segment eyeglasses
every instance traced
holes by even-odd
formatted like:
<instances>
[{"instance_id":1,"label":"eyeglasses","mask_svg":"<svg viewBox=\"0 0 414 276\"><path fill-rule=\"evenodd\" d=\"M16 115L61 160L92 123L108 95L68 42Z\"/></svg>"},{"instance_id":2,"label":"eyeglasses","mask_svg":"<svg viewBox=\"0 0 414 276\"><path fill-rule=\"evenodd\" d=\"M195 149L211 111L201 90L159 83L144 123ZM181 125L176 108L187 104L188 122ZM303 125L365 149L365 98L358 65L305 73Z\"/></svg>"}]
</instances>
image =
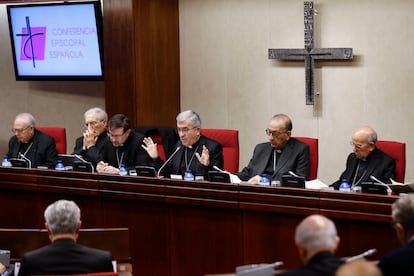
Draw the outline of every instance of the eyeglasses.
<instances>
[{"instance_id":1,"label":"eyeglasses","mask_svg":"<svg viewBox=\"0 0 414 276\"><path fill-rule=\"evenodd\" d=\"M177 128L178 133L182 132L182 133L186 134L191 130L198 128L196 127L191 128L185 127L183 128Z\"/></svg>"},{"instance_id":2,"label":"eyeglasses","mask_svg":"<svg viewBox=\"0 0 414 276\"><path fill-rule=\"evenodd\" d=\"M265 130L265 131L268 136L272 135L273 137L277 137L285 133L287 131L272 131L268 128L266 129Z\"/></svg>"},{"instance_id":3,"label":"eyeglasses","mask_svg":"<svg viewBox=\"0 0 414 276\"><path fill-rule=\"evenodd\" d=\"M350 140L350 145L355 148L359 150L360 150L369 144L357 144L351 141Z\"/></svg>"},{"instance_id":4,"label":"eyeglasses","mask_svg":"<svg viewBox=\"0 0 414 276\"><path fill-rule=\"evenodd\" d=\"M21 133L25 131L26 130L32 126L30 125L26 127L21 129L12 128L11 131L14 133Z\"/></svg>"},{"instance_id":5,"label":"eyeglasses","mask_svg":"<svg viewBox=\"0 0 414 276\"><path fill-rule=\"evenodd\" d=\"M107 136L110 138L115 138L116 139L123 136L123 134L124 136L126 132L125 132L121 134L112 134L109 132L107 132Z\"/></svg>"},{"instance_id":6,"label":"eyeglasses","mask_svg":"<svg viewBox=\"0 0 414 276\"><path fill-rule=\"evenodd\" d=\"M101 120L99 121L95 121L87 122L85 123L85 127L88 128L89 126L94 127L100 123L104 121Z\"/></svg>"}]
</instances>

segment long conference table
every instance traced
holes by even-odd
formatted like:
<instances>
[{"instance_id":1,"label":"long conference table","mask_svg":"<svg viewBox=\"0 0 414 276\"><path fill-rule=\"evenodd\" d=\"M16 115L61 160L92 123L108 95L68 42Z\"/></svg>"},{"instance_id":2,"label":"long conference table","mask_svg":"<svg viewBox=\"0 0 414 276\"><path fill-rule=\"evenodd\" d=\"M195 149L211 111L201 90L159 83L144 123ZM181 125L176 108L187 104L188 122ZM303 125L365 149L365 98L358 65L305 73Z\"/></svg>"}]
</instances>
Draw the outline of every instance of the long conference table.
<instances>
[{"instance_id":1,"label":"long conference table","mask_svg":"<svg viewBox=\"0 0 414 276\"><path fill-rule=\"evenodd\" d=\"M325 215L335 221L341 241L336 255L342 257L355 255L371 248L377 248L377 253L371 259L378 259L385 253L399 246L395 233L390 224L391 205L398 197L392 196L325 190L315 190L281 187L265 187L243 184L228 184L203 181L188 181L90 173L19 168L0 168L1 210L1 228L44 228L43 210L53 201L64 198L76 201L82 210L82 228L104 228L125 227L129 229L130 252L134 275L175 276L192 276L233 272L238 265L284 261L283 270L301 265L294 243L294 232L297 225L305 216L317 213Z\"/></svg>"}]
</instances>

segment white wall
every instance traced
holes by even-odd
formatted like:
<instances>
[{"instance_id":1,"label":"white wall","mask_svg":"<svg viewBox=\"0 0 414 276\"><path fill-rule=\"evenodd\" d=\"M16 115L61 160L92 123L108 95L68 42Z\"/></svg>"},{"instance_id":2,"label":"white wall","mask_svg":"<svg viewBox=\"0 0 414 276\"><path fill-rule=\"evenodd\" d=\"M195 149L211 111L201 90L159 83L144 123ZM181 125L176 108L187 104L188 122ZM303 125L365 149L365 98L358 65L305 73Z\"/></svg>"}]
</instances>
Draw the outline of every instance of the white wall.
<instances>
[{"instance_id":1,"label":"white wall","mask_svg":"<svg viewBox=\"0 0 414 276\"><path fill-rule=\"evenodd\" d=\"M61 126L66 127L68 144L67 151L72 152L74 145L75 139L81 135L84 129L83 124L84 123L83 114L88 108L95 106L105 107L104 90L104 84L102 81L96 82L74 82L18 81L15 80L7 18L6 5L0 5L0 99L0 106L2 121L0 125L0 155L7 153L7 145L9 138L13 135L11 131L16 114L23 112L29 112L33 114L37 121L37 125L48 126Z\"/></svg>"},{"instance_id":2,"label":"white wall","mask_svg":"<svg viewBox=\"0 0 414 276\"><path fill-rule=\"evenodd\" d=\"M291 116L294 126L293 135L319 137L319 171L318 178L327 183L333 182L344 169L346 157L352 149L349 144L352 132L360 125L369 124L377 130L380 139L402 141L407 143L406 181L414 181L414 168L413 151L414 139L411 121L414 117L414 80L413 73L414 19L412 15L414 0L320 0L314 1L318 14L315 18L315 47L353 47L354 60L350 62L317 62L316 75L316 89L320 94L314 107L305 105L305 75L303 63L270 61L267 57L268 48L304 48L303 0L180 0L181 109L192 109L199 112L202 117L204 127L232 128L240 130L241 159L240 168L248 163L255 145L267 139L264 131L271 116L276 113L286 113Z\"/></svg>"}]
</instances>

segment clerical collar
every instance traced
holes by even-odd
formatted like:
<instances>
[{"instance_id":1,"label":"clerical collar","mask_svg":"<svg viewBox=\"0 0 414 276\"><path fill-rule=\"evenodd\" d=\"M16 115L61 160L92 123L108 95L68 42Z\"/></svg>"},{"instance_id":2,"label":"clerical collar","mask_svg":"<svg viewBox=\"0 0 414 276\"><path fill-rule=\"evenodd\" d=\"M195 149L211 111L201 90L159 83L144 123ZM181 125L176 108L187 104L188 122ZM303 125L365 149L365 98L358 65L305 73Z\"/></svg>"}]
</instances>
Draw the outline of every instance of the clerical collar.
<instances>
[{"instance_id":1,"label":"clerical collar","mask_svg":"<svg viewBox=\"0 0 414 276\"><path fill-rule=\"evenodd\" d=\"M189 146L186 147L189 149L193 149L194 147L198 147L199 142L200 138L200 135L199 137L195 143Z\"/></svg>"}]
</instances>

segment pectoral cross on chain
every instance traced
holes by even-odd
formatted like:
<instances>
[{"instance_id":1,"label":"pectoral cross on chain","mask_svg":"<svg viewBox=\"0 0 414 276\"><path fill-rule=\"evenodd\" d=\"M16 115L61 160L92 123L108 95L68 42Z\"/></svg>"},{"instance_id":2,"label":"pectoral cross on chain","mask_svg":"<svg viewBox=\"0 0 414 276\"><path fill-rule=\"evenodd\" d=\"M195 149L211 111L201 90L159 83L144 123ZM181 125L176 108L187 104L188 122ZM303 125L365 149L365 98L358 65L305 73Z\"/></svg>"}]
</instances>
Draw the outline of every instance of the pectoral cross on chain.
<instances>
[{"instance_id":1,"label":"pectoral cross on chain","mask_svg":"<svg viewBox=\"0 0 414 276\"><path fill-rule=\"evenodd\" d=\"M268 54L268 59L291 60L304 60L305 64L306 88L306 105L314 105L314 78L313 74L314 70L314 64L315 60L353 60L353 52L352 48L313 48L313 14L314 16L313 2L304 2L304 45L305 45L304 49L269 49Z\"/></svg>"}]
</instances>

